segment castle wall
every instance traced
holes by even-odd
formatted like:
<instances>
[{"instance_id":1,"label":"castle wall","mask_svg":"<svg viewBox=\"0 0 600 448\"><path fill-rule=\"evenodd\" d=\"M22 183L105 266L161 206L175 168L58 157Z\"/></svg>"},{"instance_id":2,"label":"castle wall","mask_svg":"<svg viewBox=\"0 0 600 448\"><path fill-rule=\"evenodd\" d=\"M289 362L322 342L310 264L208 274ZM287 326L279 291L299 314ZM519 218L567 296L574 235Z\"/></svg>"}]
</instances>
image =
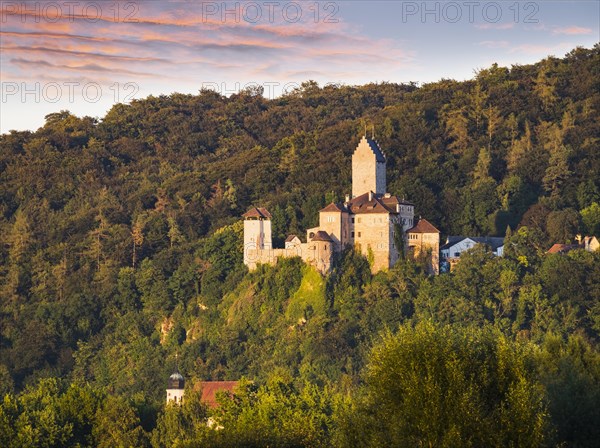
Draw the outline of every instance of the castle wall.
<instances>
[{"instance_id":1,"label":"castle wall","mask_svg":"<svg viewBox=\"0 0 600 448\"><path fill-rule=\"evenodd\" d=\"M409 233L408 235L407 244L410 252L412 253L412 257L416 260L420 258L426 257L426 264L427 270L430 275L435 274L435 275L439 274L439 256L440 250L439 237L439 233Z\"/></svg>"},{"instance_id":2,"label":"castle wall","mask_svg":"<svg viewBox=\"0 0 600 448\"><path fill-rule=\"evenodd\" d=\"M316 267L320 272L325 273L330 271L333 259L334 246L332 243L323 241L313 241L302 244L302 257L303 261Z\"/></svg>"},{"instance_id":3,"label":"castle wall","mask_svg":"<svg viewBox=\"0 0 600 448\"><path fill-rule=\"evenodd\" d=\"M334 251L341 251L349 239L350 233L349 214L345 212L322 212L320 214L320 224L318 230L322 230L328 233L334 242Z\"/></svg>"},{"instance_id":4,"label":"castle wall","mask_svg":"<svg viewBox=\"0 0 600 448\"><path fill-rule=\"evenodd\" d=\"M287 248L267 248L259 249L255 247L246 247L244 254L244 262L251 271L256 269L259 264L264 264L275 265L280 258L300 257L305 262L314 266L323 273L329 272L331 268L333 252L333 244L329 242L318 241L316 242L303 243Z\"/></svg>"},{"instance_id":5,"label":"castle wall","mask_svg":"<svg viewBox=\"0 0 600 448\"><path fill-rule=\"evenodd\" d=\"M395 244L395 234L396 230L395 228L395 224L401 222L399 217L394 216L390 218L389 235L389 267L393 267L399 258L399 253L398 249Z\"/></svg>"},{"instance_id":6,"label":"castle wall","mask_svg":"<svg viewBox=\"0 0 600 448\"><path fill-rule=\"evenodd\" d=\"M414 206L405 204L400 204L399 209L400 207L399 217L402 223L402 226L405 233L409 229L413 227L416 223L414 219Z\"/></svg>"},{"instance_id":7,"label":"castle wall","mask_svg":"<svg viewBox=\"0 0 600 448\"><path fill-rule=\"evenodd\" d=\"M391 268L390 249L392 241L391 236L391 226L390 215L382 213L380 214L363 214L355 215L354 232L354 245L371 263L372 272L376 272L383 269Z\"/></svg>"}]
</instances>

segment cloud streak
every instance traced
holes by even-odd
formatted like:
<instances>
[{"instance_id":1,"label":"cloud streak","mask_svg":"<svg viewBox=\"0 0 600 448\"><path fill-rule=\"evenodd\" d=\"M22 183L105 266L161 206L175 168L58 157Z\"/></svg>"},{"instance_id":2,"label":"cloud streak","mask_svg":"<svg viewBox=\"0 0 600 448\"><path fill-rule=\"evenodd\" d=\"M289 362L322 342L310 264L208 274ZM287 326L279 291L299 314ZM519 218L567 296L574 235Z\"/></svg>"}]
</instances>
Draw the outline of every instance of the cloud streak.
<instances>
[{"instance_id":1,"label":"cloud streak","mask_svg":"<svg viewBox=\"0 0 600 448\"><path fill-rule=\"evenodd\" d=\"M572 26L570 27L558 28L554 28L552 31L553 34L572 35L588 35L592 34L593 30L589 28L582 27L576 26Z\"/></svg>"},{"instance_id":2,"label":"cloud streak","mask_svg":"<svg viewBox=\"0 0 600 448\"><path fill-rule=\"evenodd\" d=\"M381 73L411 64L412 58L398 48L392 40L366 38L344 22L333 23L313 22L306 17L294 24L280 18L272 23L251 23L235 20L222 20L202 14L197 4L188 3L184 9L178 3L140 2L134 23L118 19L105 12L95 21L82 14L67 14L55 23L30 23L40 16L28 8L21 8L8 18L8 25L1 31L3 52L10 57L8 70L14 77L33 68L40 70L40 77L69 78L78 70L89 73L139 76L143 78L170 78L175 71L183 83L206 77L228 79L236 75L241 83L245 77L272 79L276 76L286 78L311 74L326 79L329 73L337 77L341 72L350 78L365 73L364 64ZM22 13L26 21L15 20ZM260 65L259 61L270 61Z\"/></svg>"}]
</instances>

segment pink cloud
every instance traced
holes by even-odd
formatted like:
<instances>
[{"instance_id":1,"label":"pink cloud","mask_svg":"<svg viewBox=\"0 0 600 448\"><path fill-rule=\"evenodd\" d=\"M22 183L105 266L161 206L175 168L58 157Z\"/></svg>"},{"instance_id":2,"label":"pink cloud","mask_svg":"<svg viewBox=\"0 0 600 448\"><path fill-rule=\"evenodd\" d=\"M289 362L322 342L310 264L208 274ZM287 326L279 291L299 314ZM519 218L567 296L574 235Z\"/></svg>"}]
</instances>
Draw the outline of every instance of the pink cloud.
<instances>
[{"instance_id":1,"label":"pink cloud","mask_svg":"<svg viewBox=\"0 0 600 448\"><path fill-rule=\"evenodd\" d=\"M576 26L569 26L571 27L557 28L553 29L552 32L554 34L577 35L584 35L591 34L593 29Z\"/></svg>"}]
</instances>

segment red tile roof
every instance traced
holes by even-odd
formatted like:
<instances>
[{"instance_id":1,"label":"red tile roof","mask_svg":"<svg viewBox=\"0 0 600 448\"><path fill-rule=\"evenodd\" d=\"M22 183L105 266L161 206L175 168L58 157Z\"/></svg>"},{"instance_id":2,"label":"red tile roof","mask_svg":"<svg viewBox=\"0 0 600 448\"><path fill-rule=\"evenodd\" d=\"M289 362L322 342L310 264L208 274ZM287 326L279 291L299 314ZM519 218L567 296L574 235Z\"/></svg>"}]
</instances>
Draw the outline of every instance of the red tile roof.
<instances>
[{"instance_id":1,"label":"red tile roof","mask_svg":"<svg viewBox=\"0 0 600 448\"><path fill-rule=\"evenodd\" d=\"M420 219L416 225L410 229L407 230L406 233L440 233L440 231L431 224L431 223L424 219Z\"/></svg>"},{"instance_id":2,"label":"red tile roof","mask_svg":"<svg viewBox=\"0 0 600 448\"><path fill-rule=\"evenodd\" d=\"M394 195L387 198L380 194L376 194L371 192L367 192L350 200L346 205L351 214L376 213L396 213L396 204L398 201Z\"/></svg>"},{"instance_id":3,"label":"red tile roof","mask_svg":"<svg viewBox=\"0 0 600 448\"><path fill-rule=\"evenodd\" d=\"M343 206L340 207L340 206L332 202L324 208L319 211L322 212L340 212L345 211L343 208Z\"/></svg>"},{"instance_id":4,"label":"red tile roof","mask_svg":"<svg viewBox=\"0 0 600 448\"><path fill-rule=\"evenodd\" d=\"M552 246L547 252L552 254L557 253L565 253L570 251L579 247L578 245L559 244L557 243Z\"/></svg>"},{"instance_id":5,"label":"red tile roof","mask_svg":"<svg viewBox=\"0 0 600 448\"><path fill-rule=\"evenodd\" d=\"M239 382L237 381L204 381L195 384L195 390L201 390L202 392L201 401L205 404L212 408L219 407L216 399L217 393L223 391L223 392L232 393L237 386Z\"/></svg>"}]
</instances>

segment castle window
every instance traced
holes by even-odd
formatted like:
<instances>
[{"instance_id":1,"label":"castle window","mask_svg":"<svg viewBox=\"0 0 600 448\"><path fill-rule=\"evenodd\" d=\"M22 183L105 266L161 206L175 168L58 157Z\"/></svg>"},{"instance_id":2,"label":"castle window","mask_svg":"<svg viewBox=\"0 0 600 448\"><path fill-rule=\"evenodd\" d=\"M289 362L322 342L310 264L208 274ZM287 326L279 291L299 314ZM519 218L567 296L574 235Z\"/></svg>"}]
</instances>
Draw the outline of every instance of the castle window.
<instances>
[{"instance_id":1,"label":"castle window","mask_svg":"<svg viewBox=\"0 0 600 448\"><path fill-rule=\"evenodd\" d=\"M351 237L354 238L355 234L355 232L351 232Z\"/></svg>"},{"instance_id":2,"label":"castle window","mask_svg":"<svg viewBox=\"0 0 600 448\"><path fill-rule=\"evenodd\" d=\"M353 216L351 219L352 224L353 223L355 223L355 219Z\"/></svg>"},{"instance_id":3,"label":"castle window","mask_svg":"<svg viewBox=\"0 0 600 448\"><path fill-rule=\"evenodd\" d=\"M360 223L361 223L361 218L359 217L357 222Z\"/></svg>"},{"instance_id":4,"label":"castle window","mask_svg":"<svg viewBox=\"0 0 600 448\"><path fill-rule=\"evenodd\" d=\"M358 236L360 239L361 235L361 232L358 232Z\"/></svg>"},{"instance_id":5,"label":"castle window","mask_svg":"<svg viewBox=\"0 0 600 448\"><path fill-rule=\"evenodd\" d=\"M331 223L334 222L335 222L335 217L331 216L330 215L327 219L327 221Z\"/></svg>"}]
</instances>

